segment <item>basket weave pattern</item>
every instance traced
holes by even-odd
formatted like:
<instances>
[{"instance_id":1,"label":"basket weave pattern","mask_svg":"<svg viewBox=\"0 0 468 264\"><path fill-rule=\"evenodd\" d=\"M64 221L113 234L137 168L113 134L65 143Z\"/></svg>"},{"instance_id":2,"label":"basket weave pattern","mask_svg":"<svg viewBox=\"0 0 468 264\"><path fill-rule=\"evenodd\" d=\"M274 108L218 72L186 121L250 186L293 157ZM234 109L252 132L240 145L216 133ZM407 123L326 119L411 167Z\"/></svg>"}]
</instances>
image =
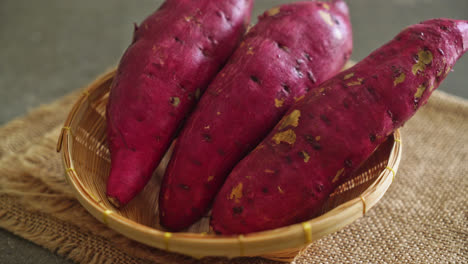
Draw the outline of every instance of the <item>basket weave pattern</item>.
<instances>
[{"instance_id":1,"label":"basket weave pattern","mask_svg":"<svg viewBox=\"0 0 468 264\"><path fill-rule=\"evenodd\" d=\"M149 183L141 193L125 207L119 210L115 209L105 197L106 182L110 167L110 155L106 141L105 107L107 103L109 90L115 71L113 70L101 76L88 87L71 111L66 121L58 142L57 150L63 152L63 159L67 174L67 178L75 191L80 202L91 214L110 227L130 238L148 245L196 257L211 256L258 256L281 261L291 261L305 246L326 235L337 231L357 219L378 202L393 181L398 167L401 155L401 143L399 130L377 149L377 150L348 181L339 186L322 208L322 215L306 222L273 230L241 236L220 236L212 234L209 227L209 214L183 232L179 233L171 233L164 230L159 224L157 202L160 182L172 150L166 154Z\"/></svg>"}]
</instances>

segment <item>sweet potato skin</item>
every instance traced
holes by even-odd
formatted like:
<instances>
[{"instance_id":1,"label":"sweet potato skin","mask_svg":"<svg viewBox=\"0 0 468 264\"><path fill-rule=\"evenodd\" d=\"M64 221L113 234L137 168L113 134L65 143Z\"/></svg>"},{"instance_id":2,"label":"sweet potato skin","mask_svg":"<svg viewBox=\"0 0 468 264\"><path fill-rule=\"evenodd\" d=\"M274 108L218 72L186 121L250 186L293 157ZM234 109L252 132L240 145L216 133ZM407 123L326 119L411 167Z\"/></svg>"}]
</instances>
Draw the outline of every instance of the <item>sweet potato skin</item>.
<instances>
[{"instance_id":1,"label":"sweet potato skin","mask_svg":"<svg viewBox=\"0 0 468 264\"><path fill-rule=\"evenodd\" d=\"M249 22L253 0L225 0L219 1L201 0L197 1L183 0L167 0L157 11L144 20L139 27L135 26L133 42L126 51L121 60L112 86L106 113L107 118L109 147L111 154L111 169L107 184L107 195L116 206L125 205L143 189L173 139L176 130L185 116L191 111L199 97L203 92L238 44Z\"/></svg>"},{"instance_id":2,"label":"sweet potato skin","mask_svg":"<svg viewBox=\"0 0 468 264\"><path fill-rule=\"evenodd\" d=\"M352 47L351 29L347 8L343 1L335 1L329 4L321 2L302 2L274 8L264 13L260 18L259 23L250 30L239 47L208 89L187 122L177 141L173 155L164 177L160 195L160 217L162 225L172 230L180 230L192 224L205 213L232 167L259 142L278 121L292 103L321 82L338 72L349 58Z\"/></svg>"},{"instance_id":3,"label":"sweet potato skin","mask_svg":"<svg viewBox=\"0 0 468 264\"><path fill-rule=\"evenodd\" d=\"M272 229L304 221L316 216L320 207L334 189L351 175L394 130L403 125L425 103L467 48L468 21L459 21L444 19L435 19L408 27L387 44L375 51L355 66L325 82L318 89L307 94L304 99L294 105L261 144L235 167L223 186L214 203L211 222L213 229L222 234L238 234Z\"/></svg>"}]
</instances>

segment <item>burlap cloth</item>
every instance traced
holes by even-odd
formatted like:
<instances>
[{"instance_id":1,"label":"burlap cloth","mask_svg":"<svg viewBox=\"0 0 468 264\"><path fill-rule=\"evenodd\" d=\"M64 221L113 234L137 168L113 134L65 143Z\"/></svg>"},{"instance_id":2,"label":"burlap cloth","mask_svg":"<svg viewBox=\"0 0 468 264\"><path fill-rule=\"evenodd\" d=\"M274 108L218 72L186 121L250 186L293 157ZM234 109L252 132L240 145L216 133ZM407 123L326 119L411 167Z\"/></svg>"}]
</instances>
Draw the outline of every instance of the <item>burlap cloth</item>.
<instances>
[{"instance_id":1,"label":"burlap cloth","mask_svg":"<svg viewBox=\"0 0 468 264\"><path fill-rule=\"evenodd\" d=\"M428 104L402 129L404 149L401 165L395 181L381 201L362 218L346 228L315 243L296 259L294 263L468 263L467 247L468 235L467 207L468 179L468 101L436 91ZM75 93L31 112L26 116L13 121L0 129L0 226L39 245L79 263L175 263L179 264L198 263L276 263L258 258L242 258L230 260L218 258L197 260L147 247L127 239L101 224L85 211L75 199L65 179L60 155L55 152L55 146L61 126L78 93Z\"/></svg>"}]
</instances>

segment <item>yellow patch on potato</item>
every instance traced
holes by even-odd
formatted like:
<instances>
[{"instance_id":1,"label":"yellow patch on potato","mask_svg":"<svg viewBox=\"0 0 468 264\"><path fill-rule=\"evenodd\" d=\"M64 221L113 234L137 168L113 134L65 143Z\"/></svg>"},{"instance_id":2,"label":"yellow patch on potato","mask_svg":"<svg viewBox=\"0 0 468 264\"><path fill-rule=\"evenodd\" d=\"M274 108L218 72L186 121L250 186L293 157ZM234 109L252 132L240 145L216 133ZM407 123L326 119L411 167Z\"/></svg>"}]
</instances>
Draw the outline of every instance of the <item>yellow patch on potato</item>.
<instances>
[{"instance_id":1,"label":"yellow patch on potato","mask_svg":"<svg viewBox=\"0 0 468 264\"><path fill-rule=\"evenodd\" d=\"M265 169L264 172L266 173L273 174L276 172L273 170L269 169Z\"/></svg>"},{"instance_id":2,"label":"yellow patch on potato","mask_svg":"<svg viewBox=\"0 0 468 264\"><path fill-rule=\"evenodd\" d=\"M277 188L280 194L284 194L284 192L280 186L277 186Z\"/></svg>"},{"instance_id":3,"label":"yellow patch on potato","mask_svg":"<svg viewBox=\"0 0 468 264\"><path fill-rule=\"evenodd\" d=\"M447 65L447 70L446 68L445 76L447 76L451 70L450 66Z\"/></svg>"},{"instance_id":4,"label":"yellow patch on potato","mask_svg":"<svg viewBox=\"0 0 468 264\"><path fill-rule=\"evenodd\" d=\"M346 75L345 75L343 79L344 80L346 80L352 78L354 75L354 73L350 73Z\"/></svg>"},{"instance_id":5,"label":"yellow patch on potato","mask_svg":"<svg viewBox=\"0 0 468 264\"><path fill-rule=\"evenodd\" d=\"M197 88L195 92L195 97L197 101L200 97L200 92L201 94L200 88Z\"/></svg>"},{"instance_id":6,"label":"yellow patch on potato","mask_svg":"<svg viewBox=\"0 0 468 264\"><path fill-rule=\"evenodd\" d=\"M215 114L219 116L220 114L221 116L221 111L220 113L219 111Z\"/></svg>"},{"instance_id":7,"label":"yellow patch on potato","mask_svg":"<svg viewBox=\"0 0 468 264\"><path fill-rule=\"evenodd\" d=\"M280 132L278 133L273 136L272 140L275 141L276 144L280 144L282 141L291 145L295 143L296 139L296 135L294 131L291 129L290 129L282 132Z\"/></svg>"},{"instance_id":8,"label":"yellow patch on potato","mask_svg":"<svg viewBox=\"0 0 468 264\"><path fill-rule=\"evenodd\" d=\"M192 16L185 16L184 18L186 22L190 22L193 18Z\"/></svg>"},{"instance_id":9,"label":"yellow patch on potato","mask_svg":"<svg viewBox=\"0 0 468 264\"><path fill-rule=\"evenodd\" d=\"M340 177L343 173L344 172L344 168L343 168L339 170L338 170L335 176L332 181L332 183L334 183L338 181Z\"/></svg>"},{"instance_id":10,"label":"yellow patch on potato","mask_svg":"<svg viewBox=\"0 0 468 264\"><path fill-rule=\"evenodd\" d=\"M209 130L210 128L209 124L208 126L207 124L204 128L205 130Z\"/></svg>"},{"instance_id":11,"label":"yellow patch on potato","mask_svg":"<svg viewBox=\"0 0 468 264\"><path fill-rule=\"evenodd\" d=\"M353 81L346 84L348 86L350 86L361 85L363 80L364 80L363 78L359 78L355 81Z\"/></svg>"},{"instance_id":12,"label":"yellow patch on potato","mask_svg":"<svg viewBox=\"0 0 468 264\"><path fill-rule=\"evenodd\" d=\"M264 144L261 144L257 145L257 147L253 150L256 151L264 148L266 146Z\"/></svg>"},{"instance_id":13,"label":"yellow patch on potato","mask_svg":"<svg viewBox=\"0 0 468 264\"><path fill-rule=\"evenodd\" d=\"M431 63L433 59L433 55L429 50L425 51L426 50L420 50L418 53L418 59L417 63L413 65L412 69L412 73L416 76L418 72L422 72L426 69L426 65L427 65Z\"/></svg>"},{"instance_id":14,"label":"yellow patch on potato","mask_svg":"<svg viewBox=\"0 0 468 264\"><path fill-rule=\"evenodd\" d=\"M214 176L209 176L207 180L207 182L209 182L213 180L214 178Z\"/></svg>"},{"instance_id":15,"label":"yellow patch on potato","mask_svg":"<svg viewBox=\"0 0 468 264\"><path fill-rule=\"evenodd\" d=\"M242 198L243 194L243 185L244 184L240 183L238 185L233 188L229 197L230 200L235 200L235 203L240 203L240 199Z\"/></svg>"},{"instance_id":16,"label":"yellow patch on potato","mask_svg":"<svg viewBox=\"0 0 468 264\"><path fill-rule=\"evenodd\" d=\"M245 177L245 178L250 180L251 178L252 180L252 176L248 175L246 176Z\"/></svg>"},{"instance_id":17,"label":"yellow patch on potato","mask_svg":"<svg viewBox=\"0 0 468 264\"><path fill-rule=\"evenodd\" d=\"M326 3L323 3L323 7L328 10L330 10L330 6Z\"/></svg>"},{"instance_id":18,"label":"yellow patch on potato","mask_svg":"<svg viewBox=\"0 0 468 264\"><path fill-rule=\"evenodd\" d=\"M426 89L426 88L423 84L421 85L417 88L416 94L415 92L414 98L418 99L422 97L423 94Z\"/></svg>"},{"instance_id":19,"label":"yellow patch on potato","mask_svg":"<svg viewBox=\"0 0 468 264\"><path fill-rule=\"evenodd\" d=\"M274 7L267 11L268 16L273 16L279 13L280 11L280 7Z\"/></svg>"},{"instance_id":20,"label":"yellow patch on potato","mask_svg":"<svg viewBox=\"0 0 468 264\"><path fill-rule=\"evenodd\" d=\"M299 97L294 97L295 102L298 102L305 98L305 95L303 95Z\"/></svg>"},{"instance_id":21,"label":"yellow patch on potato","mask_svg":"<svg viewBox=\"0 0 468 264\"><path fill-rule=\"evenodd\" d=\"M405 73L401 73L398 77L395 78L394 82L394 86L398 85L399 84L404 82L406 77Z\"/></svg>"},{"instance_id":22,"label":"yellow patch on potato","mask_svg":"<svg viewBox=\"0 0 468 264\"><path fill-rule=\"evenodd\" d=\"M178 97L172 97L170 98L170 102L174 107L178 107L180 103L180 98Z\"/></svg>"},{"instance_id":23,"label":"yellow patch on potato","mask_svg":"<svg viewBox=\"0 0 468 264\"><path fill-rule=\"evenodd\" d=\"M301 113L298 109L294 110L288 115L282 118L281 122L280 120L280 125L278 129L281 130L289 126L297 127L299 123L299 119L301 115Z\"/></svg>"},{"instance_id":24,"label":"yellow patch on potato","mask_svg":"<svg viewBox=\"0 0 468 264\"><path fill-rule=\"evenodd\" d=\"M240 47L242 48L245 44L245 41L242 41L239 46Z\"/></svg>"},{"instance_id":25,"label":"yellow patch on potato","mask_svg":"<svg viewBox=\"0 0 468 264\"><path fill-rule=\"evenodd\" d=\"M254 54L253 49L252 47L249 47L247 53L245 54L249 55L253 55Z\"/></svg>"},{"instance_id":26,"label":"yellow patch on potato","mask_svg":"<svg viewBox=\"0 0 468 264\"><path fill-rule=\"evenodd\" d=\"M316 136L315 139L317 141L318 141L322 138L320 136Z\"/></svg>"},{"instance_id":27,"label":"yellow patch on potato","mask_svg":"<svg viewBox=\"0 0 468 264\"><path fill-rule=\"evenodd\" d=\"M327 12L322 10L319 10L319 14L321 17L328 25L333 26L334 26L334 24L331 17L330 13Z\"/></svg>"},{"instance_id":28,"label":"yellow patch on potato","mask_svg":"<svg viewBox=\"0 0 468 264\"><path fill-rule=\"evenodd\" d=\"M310 159L310 157L309 153L305 152L307 151L303 151L301 152L303 157L304 157L304 162L307 163Z\"/></svg>"},{"instance_id":29,"label":"yellow patch on potato","mask_svg":"<svg viewBox=\"0 0 468 264\"><path fill-rule=\"evenodd\" d=\"M275 98L275 107L279 108L282 107L285 99L283 98L284 99L279 99Z\"/></svg>"}]
</instances>

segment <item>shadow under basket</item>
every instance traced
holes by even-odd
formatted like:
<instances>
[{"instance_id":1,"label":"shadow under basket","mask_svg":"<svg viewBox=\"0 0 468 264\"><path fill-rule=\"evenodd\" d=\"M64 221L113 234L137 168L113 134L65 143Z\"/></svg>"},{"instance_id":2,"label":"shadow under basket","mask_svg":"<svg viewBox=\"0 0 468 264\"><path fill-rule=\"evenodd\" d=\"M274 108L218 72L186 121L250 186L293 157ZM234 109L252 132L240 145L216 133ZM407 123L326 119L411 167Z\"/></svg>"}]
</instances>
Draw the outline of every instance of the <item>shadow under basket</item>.
<instances>
[{"instance_id":1,"label":"shadow under basket","mask_svg":"<svg viewBox=\"0 0 468 264\"><path fill-rule=\"evenodd\" d=\"M171 150L166 154L147 186L135 199L122 209L115 209L105 197L106 183L110 168L110 156L106 141L106 133L105 110L115 69L101 76L87 87L80 99L75 104L68 116L58 142L57 151L62 151L67 180L73 188L80 203L96 218L111 228L129 238L150 246L195 257L216 256L236 257L243 256L257 256L279 261L290 261L305 247L324 236L338 231L362 216L380 200L391 184L397 171L402 151L400 135L398 130L388 138L348 181L339 186L323 206L321 215L308 221L272 230L236 236L224 236L213 234L209 227L209 213L189 228L179 233L168 232L160 226L158 216L158 201L159 185L170 155Z\"/></svg>"}]
</instances>

